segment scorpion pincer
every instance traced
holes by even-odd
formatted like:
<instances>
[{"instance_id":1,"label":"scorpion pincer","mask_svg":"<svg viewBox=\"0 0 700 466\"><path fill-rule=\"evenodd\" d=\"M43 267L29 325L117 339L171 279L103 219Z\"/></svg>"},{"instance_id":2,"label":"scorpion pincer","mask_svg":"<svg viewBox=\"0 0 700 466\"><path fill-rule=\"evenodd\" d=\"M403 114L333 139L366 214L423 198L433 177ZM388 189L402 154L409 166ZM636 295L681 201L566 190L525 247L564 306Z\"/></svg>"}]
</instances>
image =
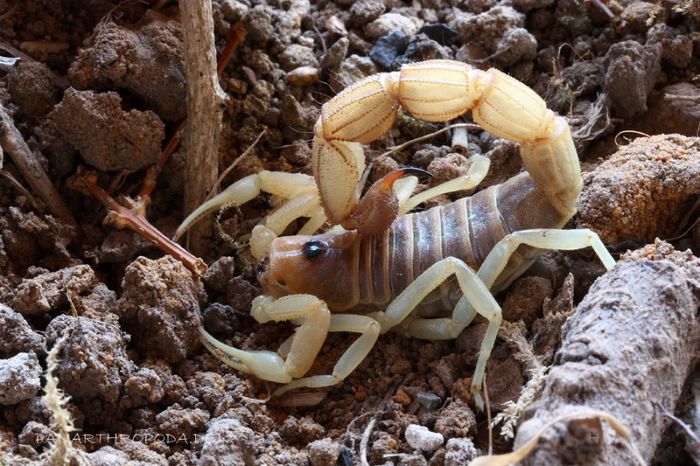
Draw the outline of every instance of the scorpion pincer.
<instances>
[{"instance_id":1,"label":"scorpion pincer","mask_svg":"<svg viewBox=\"0 0 700 466\"><path fill-rule=\"evenodd\" d=\"M460 62L433 60L403 66L399 72L373 75L348 88L323 106L315 131L312 163L314 176L265 171L244 178L192 213L179 229L177 236L202 215L226 204L239 205L266 191L285 201L252 230L251 251L261 261L257 271L264 294L254 299L251 315L260 322L292 320L298 327L276 352L243 350L223 344L201 328L202 342L217 357L234 368L266 380L287 384L275 391L276 395L298 387L327 387L341 382L365 359L381 333L397 327L410 336L434 340L456 338L478 313L489 322L480 350L471 386L478 407L482 406L480 391L487 362L501 322L501 310L490 291L502 290L529 267L542 249L575 249L592 246L607 269L615 263L596 234L588 230L560 230L576 212L576 200L582 186L579 162L567 121L553 113L533 90L498 70L480 71ZM362 145L380 138L391 128L399 107L424 121L446 121L470 111L474 121L495 136L519 142L526 171L502 183L451 203L420 212L407 213L433 195L475 188L488 172L489 160L474 154L468 174L411 197L417 178L397 179L412 172L406 168L385 176L360 197L358 188L365 165ZM332 374L306 376L329 332L354 332L360 335L335 364ZM450 307L448 317L424 317L415 311L443 303ZM293 220L309 218L296 236L278 237ZM368 314L353 314L348 311L371 306L377 310ZM315 234L327 221L338 226L322 234Z\"/></svg>"}]
</instances>

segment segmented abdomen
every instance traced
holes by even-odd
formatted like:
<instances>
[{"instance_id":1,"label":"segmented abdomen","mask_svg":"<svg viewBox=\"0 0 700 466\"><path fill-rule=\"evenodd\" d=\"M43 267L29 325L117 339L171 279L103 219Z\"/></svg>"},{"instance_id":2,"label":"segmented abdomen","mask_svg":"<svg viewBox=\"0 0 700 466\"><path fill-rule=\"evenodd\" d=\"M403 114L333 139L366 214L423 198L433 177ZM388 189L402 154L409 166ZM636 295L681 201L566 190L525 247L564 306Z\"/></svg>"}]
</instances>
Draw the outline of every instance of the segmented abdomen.
<instances>
[{"instance_id":1,"label":"segmented abdomen","mask_svg":"<svg viewBox=\"0 0 700 466\"><path fill-rule=\"evenodd\" d=\"M399 217L384 235L364 238L361 243L358 275L360 288L360 304L386 305L431 265L444 258L452 256L462 260L476 270L498 241L506 235L515 231L532 228L560 228L565 221L543 194L537 190L532 179L526 172L510 179L503 184L490 187L470 197L466 197L445 205ZM530 249L522 247L513 257L495 287L506 284L522 272L535 256Z\"/></svg>"}]
</instances>

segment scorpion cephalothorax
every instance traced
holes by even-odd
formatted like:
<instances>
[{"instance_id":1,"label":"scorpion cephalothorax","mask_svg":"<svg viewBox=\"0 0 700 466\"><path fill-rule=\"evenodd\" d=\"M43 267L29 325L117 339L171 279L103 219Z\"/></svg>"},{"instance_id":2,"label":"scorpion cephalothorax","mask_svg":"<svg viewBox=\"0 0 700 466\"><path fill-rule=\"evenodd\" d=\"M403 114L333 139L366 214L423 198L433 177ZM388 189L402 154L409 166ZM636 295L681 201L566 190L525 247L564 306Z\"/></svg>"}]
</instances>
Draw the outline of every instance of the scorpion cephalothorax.
<instances>
[{"instance_id":1,"label":"scorpion cephalothorax","mask_svg":"<svg viewBox=\"0 0 700 466\"><path fill-rule=\"evenodd\" d=\"M262 260L257 273L265 294L254 299L252 315L259 322L290 320L298 324L297 331L276 352L240 350L223 344L202 329L203 343L218 357L231 366L270 381L285 383L276 393L299 387L326 387L342 381L366 357L381 332L400 326L407 334L426 339L454 339L479 313L489 321L471 385L478 405L485 367L501 321L501 309L489 290L504 288L534 261L540 248L573 249L592 246L607 268L615 263L597 236L589 230L558 230L575 214L575 202L582 185L579 163L567 122L546 108L544 101L527 86L497 70L480 71L460 62L437 60L404 65L400 72L373 75L350 87L324 105L314 133L313 176L264 171L241 180L191 214L178 231L178 236L200 216L225 204L239 205L266 191L287 201L252 230L251 253ZM422 212L408 214L415 206L436 195L475 188L488 172L489 160L473 154L468 174L410 197L417 183L415 176L396 182L406 171L387 175L360 197L358 188L365 166L362 145L382 137L391 128L399 107L427 121L445 121L471 111L473 120L496 136L519 142L526 173L457 201ZM361 334L337 362L331 374L305 377L329 332L353 332ZM450 317L418 318L413 311L421 304L438 299L453 306ZM278 237L293 220L308 217L297 236ZM372 304L379 310L368 315L330 314ZM333 229L321 235L313 235L328 221L353 230ZM456 286L444 286L454 275Z\"/></svg>"}]
</instances>

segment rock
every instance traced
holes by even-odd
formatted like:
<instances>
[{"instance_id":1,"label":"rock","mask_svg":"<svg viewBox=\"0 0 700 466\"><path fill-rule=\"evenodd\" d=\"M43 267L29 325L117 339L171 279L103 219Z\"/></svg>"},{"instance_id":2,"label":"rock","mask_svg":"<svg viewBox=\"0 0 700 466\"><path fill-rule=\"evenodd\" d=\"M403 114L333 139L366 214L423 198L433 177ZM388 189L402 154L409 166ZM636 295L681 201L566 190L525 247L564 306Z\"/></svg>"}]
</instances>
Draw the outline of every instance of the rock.
<instances>
[{"instance_id":1,"label":"rock","mask_svg":"<svg viewBox=\"0 0 700 466\"><path fill-rule=\"evenodd\" d=\"M210 415L208 411L197 408L193 409L189 408L184 408L176 403L160 413L155 418L157 429L160 433L173 436L177 438L185 437L189 439L194 439L194 434L204 431L207 423L210 419Z\"/></svg>"},{"instance_id":2,"label":"rock","mask_svg":"<svg viewBox=\"0 0 700 466\"><path fill-rule=\"evenodd\" d=\"M442 400L439 396L432 392L420 391L416 393L416 398L419 403L427 409L432 410L439 408L442 404Z\"/></svg>"},{"instance_id":3,"label":"rock","mask_svg":"<svg viewBox=\"0 0 700 466\"><path fill-rule=\"evenodd\" d=\"M412 448L424 451L433 451L440 447L443 443L444 439L442 434L432 432L426 427L414 424L410 424L405 431L405 439Z\"/></svg>"},{"instance_id":4,"label":"rock","mask_svg":"<svg viewBox=\"0 0 700 466\"><path fill-rule=\"evenodd\" d=\"M408 39L405 34L399 31L395 31L388 35L380 37L370 51L369 57L383 69L386 70L391 70L394 62L406 49L408 45Z\"/></svg>"},{"instance_id":5,"label":"rock","mask_svg":"<svg viewBox=\"0 0 700 466\"><path fill-rule=\"evenodd\" d=\"M3 304L0 304L0 357L9 356L24 352L33 352L39 354L43 354L46 349L45 338L40 334L33 331L22 315L14 311Z\"/></svg>"},{"instance_id":6,"label":"rock","mask_svg":"<svg viewBox=\"0 0 700 466\"><path fill-rule=\"evenodd\" d=\"M287 81L294 86L302 87L312 85L320 81L320 71L318 68L310 66L301 66L287 73Z\"/></svg>"},{"instance_id":7,"label":"rock","mask_svg":"<svg viewBox=\"0 0 700 466\"><path fill-rule=\"evenodd\" d=\"M650 2L640 1L629 2L622 12L620 16L625 23L629 31L636 33L644 33L651 26L656 23L665 23L666 19L665 9L661 6Z\"/></svg>"},{"instance_id":8,"label":"rock","mask_svg":"<svg viewBox=\"0 0 700 466\"><path fill-rule=\"evenodd\" d=\"M288 444L306 444L319 439L326 433L324 427L317 423L310 417L306 417L298 418L294 416L288 416L279 428L280 433Z\"/></svg>"},{"instance_id":9,"label":"rock","mask_svg":"<svg viewBox=\"0 0 700 466\"><path fill-rule=\"evenodd\" d=\"M411 41L403 54L394 61L393 68L399 69L401 65L420 61L438 59L449 60L453 58L453 54L449 48L442 46L424 34L417 34Z\"/></svg>"},{"instance_id":10,"label":"rock","mask_svg":"<svg viewBox=\"0 0 700 466\"><path fill-rule=\"evenodd\" d=\"M386 11L386 6L384 0L358 0L353 3L350 9L350 21L357 25L362 26L376 19Z\"/></svg>"},{"instance_id":11,"label":"rock","mask_svg":"<svg viewBox=\"0 0 700 466\"><path fill-rule=\"evenodd\" d=\"M605 89L608 93L614 109L618 116L625 118L629 118L647 111L646 103L648 94L652 89L657 77L661 70L660 65L662 47L658 44L644 46L634 41L630 40L612 44L605 57L605 65L607 70L605 78Z\"/></svg>"},{"instance_id":12,"label":"rock","mask_svg":"<svg viewBox=\"0 0 700 466\"><path fill-rule=\"evenodd\" d=\"M93 288L98 282L96 275L89 265L80 265L53 272L43 273L34 277L23 280L15 289L13 307L22 314L29 315L40 315L58 309L67 303L69 297L77 296Z\"/></svg>"},{"instance_id":13,"label":"rock","mask_svg":"<svg viewBox=\"0 0 700 466\"><path fill-rule=\"evenodd\" d=\"M659 93L652 93L648 102L648 111L633 122L634 128L649 134L676 133L691 137L696 136L700 123L700 107L697 103L700 99L700 88L690 83L679 83L664 87Z\"/></svg>"},{"instance_id":14,"label":"rock","mask_svg":"<svg viewBox=\"0 0 700 466\"><path fill-rule=\"evenodd\" d=\"M457 31L446 25L441 23L432 23L430 24L425 24L419 29L418 34L424 34L432 40L443 46L446 46L452 44L458 35Z\"/></svg>"},{"instance_id":15,"label":"rock","mask_svg":"<svg viewBox=\"0 0 700 466\"><path fill-rule=\"evenodd\" d=\"M203 285L177 260L169 256L156 260L139 257L127 267L122 282L122 295L116 306L124 326L132 336L135 347L145 353L154 355L173 363L182 361L200 346L198 326L202 325L199 306L205 299Z\"/></svg>"},{"instance_id":16,"label":"rock","mask_svg":"<svg viewBox=\"0 0 700 466\"><path fill-rule=\"evenodd\" d=\"M312 466L335 466L341 451L341 446L336 442L328 438L321 439L312 442L308 445L309 459Z\"/></svg>"},{"instance_id":17,"label":"rock","mask_svg":"<svg viewBox=\"0 0 700 466\"><path fill-rule=\"evenodd\" d=\"M331 75L329 79L330 87L337 93L348 87L367 76L374 74L378 71L371 58L367 57L361 57L354 54L342 61L338 68Z\"/></svg>"},{"instance_id":18,"label":"rock","mask_svg":"<svg viewBox=\"0 0 700 466\"><path fill-rule=\"evenodd\" d=\"M455 399L444 407L438 413L438 418L434 427L435 431L447 438L467 437L473 434L476 429L476 419L474 413L465 402L460 399ZM489 394L491 391L491 386L489 386Z\"/></svg>"},{"instance_id":19,"label":"rock","mask_svg":"<svg viewBox=\"0 0 700 466\"><path fill-rule=\"evenodd\" d=\"M58 88L55 84L52 72L47 66L37 61L20 60L18 64L10 69L6 77L8 90L14 103L18 105L18 114L32 118L38 118L47 114L58 101Z\"/></svg>"},{"instance_id":20,"label":"rock","mask_svg":"<svg viewBox=\"0 0 700 466\"><path fill-rule=\"evenodd\" d=\"M296 44L292 44L287 47L285 51L278 57L280 65L284 71L289 71L302 66L306 66L318 68L319 64L312 48L302 45Z\"/></svg>"},{"instance_id":21,"label":"rock","mask_svg":"<svg viewBox=\"0 0 700 466\"><path fill-rule=\"evenodd\" d=\"M59 381L66 393L77 400L89 400L95 398L100 398L109 403L116 403L121 393L122 385L133 370L133 365L126 353L126 346L128 339L117 325L96 321L82 317L76 317L61 315L52 320L46 330L48 346L53 346L64 334L68 335L59 352L53 374Z\"/></svg>"},{"instance_id":22,"label":"rock","mask_svg":"<svg viewBox=\"0 0 700 466\"><path fill-rule=\"evenodd\" d=\"M168 121L177 121L185 115L186 88L183 64L182 41L182 30L180 22L175 20L163 21L164 15L157 18L150 17L143 26L137 27L120 26L111 21L101 22L71 65L68 73L71 84L78 89L125 89L140 98L162 118Z\"/></svg>"},{"instance_id":23,"label":"rock","mask_svg":"<svg viewBox=\"0 0 700 466\"><path fill-rule=\"evenodd\" d=\"M498 45L495 53L497 62L502 66L511 66L520 61L531 61L535 59L537 52L537 41L533 35L523 28L514 28L506 31Z\"/></svg>"},{"instance_id":24,"label":"rock","mask_svg":"<svg viewBox=\"0 0 700 466\"><path fill-rule=\"evenodd\" d=\"M156 163L160 157L162 141L165 135L164 124L152 110L143 112L138 110L123 111L121 107L121 97L115 92L98 93L91 91L80 91L70 88L66 92L62 101L56 105L48 117L53 125L65 141L79 151L84 160L97 169L105 171L114 170L134 171Z\"/></svg>"},{"instance_id":25,"label":"rock","mask_svg":"<svg viewBox=\"0 0 700 466\"><path fill-rule=\"evenodd\" d=\"M255 43L265 44L274 36L274 29L272 21L272 8L266 5L257 5L248 10L247 14L244 19L247 34L249 39Z\"/></svg>"},{"instance_id":26,"label":"rock","mask_svg":"<svg viewBox=\"0 0 700 466\"><path fill-rule=\"evenodd\" d=\"M41 387L40 378L42 371L36 353L20 353L8 359L4 359L0 360L0 405L13 405L25 400L30 399L36 395Z\"/></svg>"},{"instance_id":27,"label":"rock","mask_svg":"<svg viewBox=\"0 0 700 466\"><path fill-rule=\"evenodd\" d=\"M659 43L662 47L662 60L669 65L676 68L683 69L689 65L693 56L693 41L690 35L684 35L677 29L670 27L665 24L657 24L648 31L647 36L647 45Z\"/></svg>"},{"instance_id":28,"label":"rock","mask_svg":"<svg viewBox=\"0 0 700 466\"><path fill-rule=\"evenodd\" d=\"M385 13L365 27L365 33L370 37L375 39L389 34L393 32L401 32L407 36L414 36L422 24L422 20L414 17L410 17L395 13Z\"/></svg>"},{"instance_id":29,"label":"rock","mask_svg":"<svg viewBox=\"0 0 700 466\"><path fill-rule=\"evenodd\" d=\"M444 466L460 466L465 465L477 457L478 454L472 440L468 438L452 438L447 441L446 448L447 450L445 455Z\"/></svg>"},{"instance_id":30,"label":"rock","mask_svg":"<svg viewBox=\"0 0 700 466\"><path fill-rule=\"evenodd\" d=\"M320 66L322 70L325 70L336 67L346 58L350 43L346 37L341 37L332 45L324 55L321 60Z\"/></svg>"},{"instance_id":31,"label":"rock","mask_svg":"<svg viewBox=\"0 0 700 466\"><path fill-rule=\"evenodd\" d=\"M583 190L578 202L577 228L591 228L599 234L604 243L611 244L625 240L652 241L657 237L670 237L674 235L679 222L692 206L700 189L700 140L673 134L638 138L619 150L585 177Z\"/></svg>"},{"instance_id":32,"label":"rock","mask_svg":"<svg viewBox=\"0 0 700 466\"><path fill-rule=\"evenodd\" d=\"M250 7L244 3L237 0L222 0L221 5L221 9L225 19L230 22L233 23L240 20L245 17Z\"/></svg>"},{"instance_id":33,"label":"rock","mask_svg":"<svg viewBox=\"0 0 700 466\"><path fill-rule=\"evenodd\" d=\"M223 418L212 421L204 437L198 466L217 466L221 465L254 466L256 452L253 446L255 435L251 429L243 426L237 419Z\"/></svg>"}]
</instances>

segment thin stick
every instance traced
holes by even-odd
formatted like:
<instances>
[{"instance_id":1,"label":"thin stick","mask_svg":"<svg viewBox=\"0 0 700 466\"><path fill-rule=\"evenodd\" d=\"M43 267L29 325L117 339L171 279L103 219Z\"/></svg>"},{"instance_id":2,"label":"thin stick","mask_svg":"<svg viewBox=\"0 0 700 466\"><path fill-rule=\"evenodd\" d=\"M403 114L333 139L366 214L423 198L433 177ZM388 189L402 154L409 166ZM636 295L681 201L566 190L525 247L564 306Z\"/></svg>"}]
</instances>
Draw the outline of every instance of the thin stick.
<instances>
[{"instance_id":1,"label":"thin stick","mask_svg":"<svg viewBox=\"0 0 700 466\"><path fill-rule=\"evenodd\" d=\"M187 116L184 116L177 124L176 128L166 146L163 150L160 158L157 164L149 169L141 189L139 196L143 204L142 209L145 215L145 209L150 202L150 197L155 189L157 176L161 173L170 157L180 145L182 134L187 122ZM246 32L242 22L237 22L231 29L229 33L229 39L226 46L219 59L217 67L217 74L220 77L232 58L237 47L242 43L245 38Z\"/></svg>"},{"instance_id":2,"label":"thin stick","mask_svg":"<svg viewBox=\"0 0 700 466\"><path fill-rule=\"evenodd\" d=\"M388 156L395 152L397 152L415 143L423 141L450 130L456 128L479 129L484 129L475 124L467 123L456 123L458 124L453 124L429 134L416 138L400 145L392 147L386 152L381 155L384 156Z\"/></svg>"},{"instance_id":3,"label":"thin stick","mask_svg":"<svg viewBox=\"0 0 700 466\"><path fill-rule=\"evenodd\" d=\"M97 175L92 171L80 167L72 184L76 189L85 190L95 197L110 211L104 221L118 229L129 228L140 236L152 242L161 250L179 260L191 271L200 276L206 271L207 267L203 260L191 254L181 246L168 238L136 211L121 205L97 184Z\"/></svg>"},{"instance_id":4,"label":"thin stick","mask_svg":"<svg viewBox=\"0 0 700 466\"><path fill-rule=\"evenodd\" d=\"M9 172L5 170L0 170L0 175L6 178L18 191L29 199L36 210L40 212L41 208L34 197L29 190L28 190Z\"/></svg>"},{"instance_id":5,"label":"thin stick","mask_svg":"<svg viewBox=\"0 0 700 466\"><path fill-rule=\"evenodd\" d=\"M208 190L215 182L218 176L218 152L223 112L226 101L226 96L218 82L214 30L211 1L205 0L183 0L180 5L181 10L184 41L184 49L185 73L187 81L187 124L183 134L183 147L185 163L184 212L192 212L205 200ZM206 250L208 240L211 235L213 222L209 219L199 223L190 230L190 243L194 253L200 253Z\"/></svg>"},{"instance_id":6,"label":"thin stick","mask_svg":"<svg viewBox=\"0 0 700 466\"><path fill-rule=\"evenodd\" d=\"M77 222L72 214L65 204L61 196L44 171L38 159L30 149L8 113L2 104L0 104L0 146L9 154L18 170L36 193L46 204L53 215L72 226L77 227Z\"/></svg>"},{"instance_id":7,"label":"thin stick","mask_svg":"<svg viewBox=\"0 0 700 466\"><path fill-rule=\"evenodd\" d=\"M489 445L488 450L488 454L489 456L493 454L493 431L491 415L490 403L486 380L487 376L484 372L483 384L484 396L485 400L487 417L488 429L488 441Z\"/></svg>"},{"instance_id":8,"label":"thin stick","mask_svg":"<svg viewBox=\"0 0 700 466\"><path fill-rule=\"evenodd\" d=\"M235 159L219 177L207 196L205 202L212 198L216 194L218 190L219 186L223 180L252 150L258 143L263 136L267 133L267 129L263 129L261 132L251 145L239 156Z\"/></svg>"},{"instance_id":9,"label":"thin stick","mask_svg":"<svg viewBox=\"0 0 700 466\"><path fill-rule=\"evenodd\" d=\"M468 152L468 135L467 128L463 127L458 127L454 129L452 135L451 148L453 152L457 152L467 156Z\"/></svg>"},{"instance_id":10,"label":"thin stick","mask_svg":"<svg viewBox=\"0 0 700 466\"><path fill-rule=\"evenodd\" d=\"M362 466L369 466L369 463L367 459L367 454L369 439L371 433L375 426L376 422L376 417L373 417L369 422L363 433L361 438L360 449L360 457Z\"/></svg>"}]
</instances>

